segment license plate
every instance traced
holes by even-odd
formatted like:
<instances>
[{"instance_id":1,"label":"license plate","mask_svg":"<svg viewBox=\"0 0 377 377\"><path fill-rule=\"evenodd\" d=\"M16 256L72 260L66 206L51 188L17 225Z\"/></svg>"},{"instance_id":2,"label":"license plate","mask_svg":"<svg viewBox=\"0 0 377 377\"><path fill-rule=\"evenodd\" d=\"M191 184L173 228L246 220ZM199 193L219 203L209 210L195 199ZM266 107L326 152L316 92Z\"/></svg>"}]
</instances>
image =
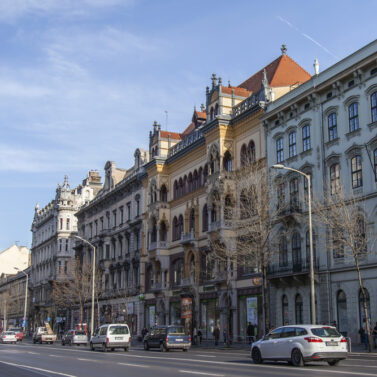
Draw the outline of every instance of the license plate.
<instances>
[{"instance_id":1,"label":"license plate","mask_svg":"<svg viewBox=\"0 0 377 377\"><path fill-rule=\"evenodd\" d=\"M181 338L177 338L176 340L177 342L181 342L184 340Z\"/></svg>"},{"instance_id":2,"label":"license plate","mask_svg":"<svg viewBox=\"0 0 377 377\"><path fill-rule=\"evenodd\" d=\"M326 342L326 345L329 346L338 346L338 342L329 341L331 342Z\"/></svg>"},{"instance_id":3,"label":"license plate","mask_svg":"<svg viewBox=\"0 0 377 377\"><path fill-rule=\"evenodd\" d=\"M123 340L123 337L115 337L115 340Z\"/></svg>"}]
</instances>

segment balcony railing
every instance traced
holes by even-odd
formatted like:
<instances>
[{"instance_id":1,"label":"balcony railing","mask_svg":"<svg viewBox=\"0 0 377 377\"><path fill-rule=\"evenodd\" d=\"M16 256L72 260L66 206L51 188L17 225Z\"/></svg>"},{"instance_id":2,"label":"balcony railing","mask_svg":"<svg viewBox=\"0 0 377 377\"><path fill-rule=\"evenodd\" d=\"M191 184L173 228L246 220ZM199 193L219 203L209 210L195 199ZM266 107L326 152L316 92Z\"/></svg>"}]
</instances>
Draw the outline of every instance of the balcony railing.
<instances>
[{"instance_id":1,"label":"balcony railing","mask_svg":"<svg viewBox=\"0 0 377 377\"><path fill-rule=\"evenodd\" d=\"M191 133L187 136L180 142L175 145L169 149L168 156L169 157L173 156L181 150L184 149L198 140L204 137L202 132L198 130L195 130L195 131Z\"/></svg>"},{"instance_id":2,"label":"balcony railing","mask_svg":"<svg viewBox=\"0 0 377 377\"><path fill-rule=\"evenodd\" d=\"M190 232L186 233L182 233L181 241L184 242L189 242L195 240L195 233L193 229Z\"/></svg>"},{"instance_id":3,"label":"balcony railing","mask_svg":"<svg viewBox=\"0 0 377 377\"><path fill-rule=\"evenodd\" d=\"M310 262L305 260L301 260L303 261L298 261L294 263L289 263L282 265L278 263L269 265L267 273L269 277L282 276L288 276L300 274L305 274L310 272ZM314 270L318 272L319 266L319 260L315 258L314 263Z\"/></svg>"}]
</instances>

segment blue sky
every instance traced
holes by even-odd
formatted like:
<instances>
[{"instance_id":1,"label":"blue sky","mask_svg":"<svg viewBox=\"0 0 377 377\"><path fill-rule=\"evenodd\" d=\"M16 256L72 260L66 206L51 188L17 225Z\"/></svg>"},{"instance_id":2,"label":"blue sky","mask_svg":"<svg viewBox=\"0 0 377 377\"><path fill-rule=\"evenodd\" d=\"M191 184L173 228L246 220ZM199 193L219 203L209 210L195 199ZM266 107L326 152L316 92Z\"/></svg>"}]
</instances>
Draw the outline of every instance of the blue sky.
<instances>
[{"instance_id":1,"label":"blue sky","mask_svg":"<svg viewBox=\"0 0 377 377\"><path fill-rule=\"evenodd\" d=\"M16 242L31 247L31 228L36 201L43 207L54 197L57 184L67 173L72 187L78 185L90 169L98 169L103 177L103 166L107 160L114 160L119 167L131 167L136 147L148 148L148 135L155 119L166 128L165 111L168 110L168 129L181 132L190 122L194 105L198 107L205 101L205 89L213 72L222 77L224 83L237 85L280 55L281 43L287 44L289 55L313 75L313 60L317 57L323 70L376 38L375 18L377 4L375 0L355 1L283 1L141 0L0 0L0 196L1 204L0 227L0 251Z\"/></svg>"}]
</instances>

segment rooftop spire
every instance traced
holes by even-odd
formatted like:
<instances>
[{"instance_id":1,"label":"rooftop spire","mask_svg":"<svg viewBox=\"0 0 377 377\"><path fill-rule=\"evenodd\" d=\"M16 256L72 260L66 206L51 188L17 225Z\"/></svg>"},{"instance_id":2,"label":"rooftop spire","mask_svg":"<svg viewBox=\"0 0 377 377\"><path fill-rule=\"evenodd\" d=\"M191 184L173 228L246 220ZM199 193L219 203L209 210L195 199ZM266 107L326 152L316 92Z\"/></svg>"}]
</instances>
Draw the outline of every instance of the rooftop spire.
<instances>
[{"instance_id":1,"label":"rooftop spire","mask_svg":"<svg viewBox=\"0 0 377 377\"><path fill-rule=\"evenodd\" d=\"M286 55L287 49L286 45L284 44L282 44L281 49L281 51L282 55Z\"/></svg>"}]
</instances>

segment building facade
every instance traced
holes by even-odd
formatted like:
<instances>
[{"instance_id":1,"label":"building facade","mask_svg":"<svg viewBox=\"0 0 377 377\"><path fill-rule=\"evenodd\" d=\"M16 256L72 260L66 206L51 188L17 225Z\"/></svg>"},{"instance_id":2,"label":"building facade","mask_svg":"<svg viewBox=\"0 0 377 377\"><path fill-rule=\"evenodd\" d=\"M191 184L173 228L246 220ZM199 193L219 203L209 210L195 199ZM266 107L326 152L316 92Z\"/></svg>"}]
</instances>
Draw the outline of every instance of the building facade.
<instances>
[{"instance_id":1,"label":"building facade","mask_svg":"<svg viewBox=\"0 0 377 377\"><path fill-rule=\"evenodd\" d=\"M323 202L337 193L340 185L360 201L360 216L369 219L365 231L370 240L367 251L360 261L362 278L369 297L370 318L373 324L377 319L377 303L375 299L377 293L376 246L372 241L376 232L377 208L377 65L377 41L374 41L321 73L317 73L312 79L269 105L263 119L266 132L267 164L269 168L276 164L281 164L310 174L312 181L311 191L315 199ZM285 207L285 219L281 223L282 237L276 259L271 265L269 279L271 290L271 312L275 325L298 323L310 323L309 250L308 208L307 203L308 185L303 177L290 171L278 170L274 177L277 193ZM317 310L317 321L321 323L337 322L340 331L357 342L359 338L359 330L362 326L363 316L360 288L354 262L338 248L330 229L326 229L322 224L314 223L314 261Z\"/></svg>"},{"instance_id":2,"label":"building facade","mask_svg":"<svg viewBox=\"0 0 377 377\"><path fill-rule=\"evenodd\" d=\"M24 246L19 246L15 244L0 253L0 274L12 274L16 273L15 268L20 270L24 270L29 266L31 261L30 258L30 253L28 248Z\"/></svg>"},{"instance_id":3,"label":"building facade","mask_svg":"<svg viewBox=\"0 0 377 377\"><path fill-rule=\"evenodd\" d=\"M53 326L57 327L61 322L66 320L66 313L57 313L54 303L51 297L52 282L65 278L69 273L69 264L74 255L73 244L70 236L77 233L77 219L75 215L81 206L93 199L101 187L100 177L97 171L90 171L88 176L78 187L71 189L66 175L63 184L57 186L55 199L41 209L37 203L32 226L31 268L32 306L32 326L38 326L49 318Z\"/></svg>"}]
</instances>

